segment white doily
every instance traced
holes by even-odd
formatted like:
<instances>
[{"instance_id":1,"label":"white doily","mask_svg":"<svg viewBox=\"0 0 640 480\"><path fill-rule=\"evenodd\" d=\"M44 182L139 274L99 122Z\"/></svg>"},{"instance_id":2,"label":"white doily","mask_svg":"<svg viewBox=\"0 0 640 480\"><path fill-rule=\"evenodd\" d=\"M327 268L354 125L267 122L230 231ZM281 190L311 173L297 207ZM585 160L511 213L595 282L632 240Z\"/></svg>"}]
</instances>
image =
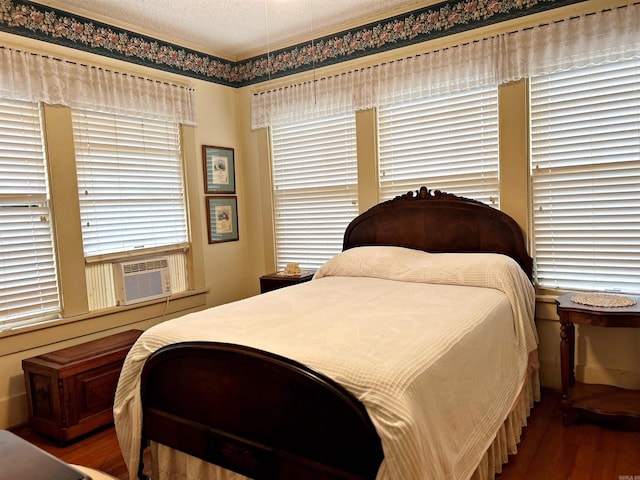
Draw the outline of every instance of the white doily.
<instances>
[{"instance_id":1,"label":"white doily","mask_svg":"<svg viewBox=\"0 0 640 480\"><path fill-rule=\"evenodd\" d=\"M571 299L572 302L588 306L603 307L627 307L635 305L636 301L628 297L619 295L599 294L583 294L579 295L574 295Z\"/></svg>"}]
</instances>

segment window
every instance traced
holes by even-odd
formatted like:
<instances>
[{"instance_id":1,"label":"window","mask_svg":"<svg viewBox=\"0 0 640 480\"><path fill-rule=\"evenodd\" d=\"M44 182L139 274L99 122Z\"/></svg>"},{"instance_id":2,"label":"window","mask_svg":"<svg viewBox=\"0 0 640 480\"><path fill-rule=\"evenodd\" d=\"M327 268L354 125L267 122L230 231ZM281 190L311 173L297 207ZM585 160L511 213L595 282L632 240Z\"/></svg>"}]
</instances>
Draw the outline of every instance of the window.
<instances>
[{"instance_id":1,"label":"window","mask_svg":"<svg viewBox=\"0 0 640 480\"><path fill-rule=\"evenodd\" d=\"M473 89L379 108L378 115L380 195L383 200L414 190L423 185L430 189L437 189L484 202L497 207L499 200L499 177L497 88Z\"/></svg>"},{"instance_id":2,"label":"window","mask_svg":"<svg viewBox=\"0 0 640 480\"><path fill-rule=\"evenodd\" d=\"M154 247L170 246L187 242L186 212L180 148L179 126L174 123L78 109L73 109L72 114L84 249L85 256L131 251Z\"/></svg>"},{"instance_id":3,"label":"window","mask_svg":"<svg viewBox=\"0 0 640 480\"><path fill-rule=\"evenodd\" d=\"M557 289L608 290L630 293L640 293L640 115L640 59L597 66L534 78L530 80L531 113L531 150L533 206L533 225L537 281L540 286Z\"/></svg>"},{"instance_id":4,"label":"window","mask_svg":"<svg viewBox=\"0 0 640 480\"><path fill-rule=\"evenodd\" d=\"M275 225L275 235L277 268L282 269L288 263L299 263L303 267L316 268L341 250L344 231L351 220L358 214L357 199L357 168L355 118L352 114L274 127L271 128Z\"/></svg>"},{"instance_id":5,"label":"window","mask_svg":"<svg viewBox=\"0 0 640 480\"><path fill-rule=\"evenodd\" d=\"M37 103L0 99L0 168L2 172L0 179L0 330L28 322L35 318L57 317L59 310L59 301L47 180L39 107Z\"/></svg>"}]
</instances>

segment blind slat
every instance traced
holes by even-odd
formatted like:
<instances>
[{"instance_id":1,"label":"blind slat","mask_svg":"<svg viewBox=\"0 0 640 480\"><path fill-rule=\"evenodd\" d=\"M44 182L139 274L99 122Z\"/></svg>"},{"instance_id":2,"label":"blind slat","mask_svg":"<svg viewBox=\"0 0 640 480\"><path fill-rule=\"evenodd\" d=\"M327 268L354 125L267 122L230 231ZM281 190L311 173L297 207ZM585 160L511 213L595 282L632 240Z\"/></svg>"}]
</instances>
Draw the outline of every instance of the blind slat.
<instances>
[{"instance_id":1,"label":"blind slat","mask_svg":"<svg viewBox=\"0 0 640 480\"><path fill-rule=\"evenodd\" d=\"M174 123L78 109L72 109L72 114L84 249L85 256L128 251L136 249L180 244L187 241L186 211L178 125Z\"/></svg>"},{"instance_id":2,"label":"blind slat","mask_svg":"<svg viewBox=\"0 0 640 480\"><path fill-rule=\"evenodd\" d=\"M640 292L640 197L638 186L640 179L640 60L636 59L538 77L530 80L533 219L537 283L544 287L566 290L615 291L636 294Z\"/></svg>"},{"instance_id":3,"label":"blind slat","mask_svg":"<svg viewBox=\"0 0 640 480\"><path fill-rule=\"evenodd\" d=\"M274 199L276 255L278 269L283 269L287 263L298 263L305 268L317 268L332 256L341 251L344 232L349 222L358 214L357 197L357 172L355 115L351 114L274 127L271 129Z\"/></svg>"},{"instance_id":4,"label":"blind slat","mask_svg":"<svg viewBox=\"0 0 640 480\"><path fill-rule=\"evenodd\" d=\"M53 240L50 218L46 170L38 104L29 102L0 99L0 168L2 172L0 179L0 330L47 316L57 315L60 309Z\"/></svg>"},{"instance_id":5,"label":"blind slat","mask_svg":"<svg viewBox=\"0 0 640 480\"><path fill-rule=\"evenodd\" d=\"M380 192L382 200L389 199L423 185L431 189L437 189L472 198L497 206L499 197L498 184L498 128L497 87L470 90L453 94L441 95L407 103L381 107L378 111L378 137Z\"/></svg>"}]
</instances>

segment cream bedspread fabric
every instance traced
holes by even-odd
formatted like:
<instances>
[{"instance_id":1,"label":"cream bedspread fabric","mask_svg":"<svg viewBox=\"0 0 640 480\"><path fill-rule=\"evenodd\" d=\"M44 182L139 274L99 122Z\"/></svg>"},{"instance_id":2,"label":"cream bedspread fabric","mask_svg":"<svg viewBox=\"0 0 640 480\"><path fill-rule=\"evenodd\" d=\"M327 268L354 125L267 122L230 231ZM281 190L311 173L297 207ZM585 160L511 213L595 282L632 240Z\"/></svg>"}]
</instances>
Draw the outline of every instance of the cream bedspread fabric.
<instances>
[{"instance_id":1,"label":"cream bedspread fabric","mask_svg":"<svg viewBox=\"0 0 640 480\"><path fill-rule=\"evenodd\" d=\"M193 340L240 343L283 355L308 365L337 380L363 402L381 438L385 457L378 476L379 480L469 479L514 405L526 377L528 353L538 346L533 318L534 288L517 264L507 256L488 254L432 254L394 247L361 247L338 254L318 271L313 281L188 315L156 326L146 331L127 355L116 393L114 412L117 435L133 480L139 456L141 417L139 374L148 355L168 343ZM206 473L211 478L227 479L239 477L180 454L167 456L160 464L160 478L196 478ZM186 470L195 474L183 476Z\"/></svg>"}]
</instances>

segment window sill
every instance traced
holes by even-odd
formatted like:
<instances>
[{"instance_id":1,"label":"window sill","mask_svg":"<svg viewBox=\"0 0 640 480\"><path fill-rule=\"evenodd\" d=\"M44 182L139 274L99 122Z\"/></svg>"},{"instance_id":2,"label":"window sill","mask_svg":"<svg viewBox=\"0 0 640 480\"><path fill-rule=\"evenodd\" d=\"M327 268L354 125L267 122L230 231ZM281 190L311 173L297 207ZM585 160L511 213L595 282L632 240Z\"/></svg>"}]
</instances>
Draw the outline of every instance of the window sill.
<instances>
[{"instance_id":1,"label":"window sill","mask_svg":"<svg viewBox=\"0 0 640 480\"><path fill-rule=\"evenodd\" d=\"M130 329L137 325L141 330L153 324L202 309L206 306L206 295L209 290L205 288L178 293L171 296L168 302L165 298L127 306L120 306L70 317L47 321L37 324L0 332L0 340L3 346L1 356L7 355L85 336L102 333L113 333L120 329Z\"/></svg>"}]
</instances>

